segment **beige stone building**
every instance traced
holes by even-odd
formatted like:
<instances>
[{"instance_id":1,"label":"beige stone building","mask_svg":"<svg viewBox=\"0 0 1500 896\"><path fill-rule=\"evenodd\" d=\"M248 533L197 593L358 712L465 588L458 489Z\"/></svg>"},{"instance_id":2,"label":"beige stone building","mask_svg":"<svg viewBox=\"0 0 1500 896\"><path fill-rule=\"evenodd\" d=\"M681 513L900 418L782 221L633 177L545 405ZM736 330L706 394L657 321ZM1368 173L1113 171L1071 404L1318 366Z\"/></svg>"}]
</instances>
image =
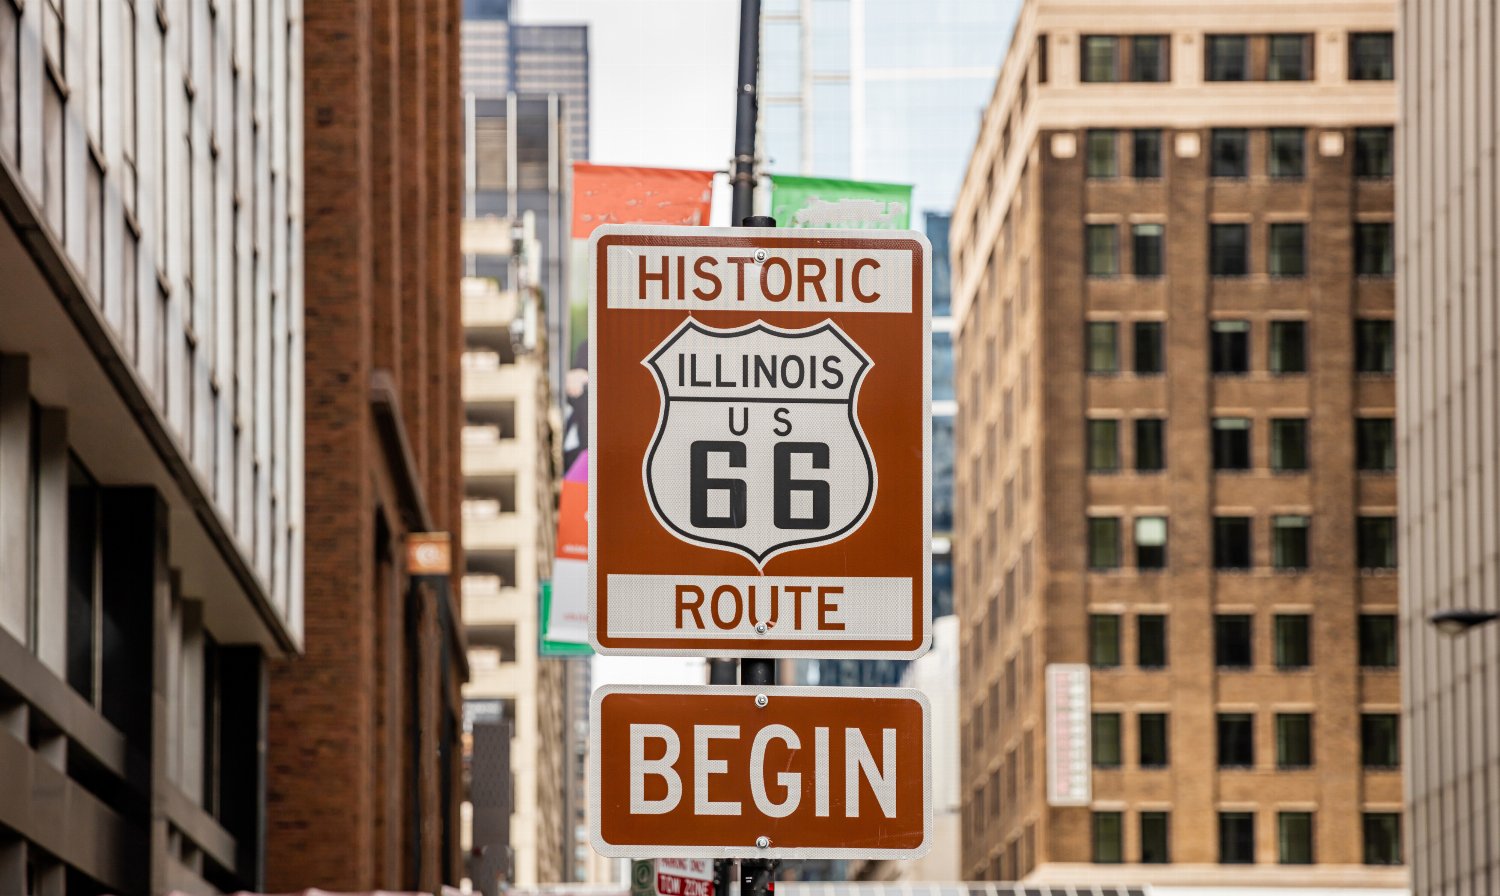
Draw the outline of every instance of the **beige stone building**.
<instances>
[{"instance_id":1,"label":"beige stone building","mask_svg":"<svg viewBox=\"0 0 1500 896\"><path fill-rule=\"evenodd\" d=\"M1500 447L1494 411L1500 378L1494 317L1497 299L1497 140L1500 136L1491 98L1499 76L1493 49L1497 23L1494 0L1407 0L1401 4L1401 139L1397 170L1399 221L1397 239L1400 396L1402 636L1408 652L1404 664L1411 870L1415 894L1500 893L1500 654L1500 596L1494 583L1500 571L1500 535L1496 535L1495 480ZM1452 610L1471 611L1489 622L1449 638L1435 631L1430 616Z\"/></svg>"},{"instance_id":2,"label":"beige stone building","mask_svg":"<svg viewBox=\"0 0 1500 896\"><path fill-rule=\"evenodd\" d=\"M463 317L465 326L463 470L465 479L463 616L468 637L471 677L463 692L470 718L503 720L512 724L511 762L510 882L523 887L565 880L565 853L571 846L563 786L565 665L539 657L539 583L550 577L556 530L557 415L547 380L545 333L538 323L535 294L525 288L504 290L494 278L470 277L463 281ZM514 243L509 221L489 219L466 221L465 253L495 257L510 255Z\"/></svg>"},{"instance_id":3,"label":"beige stone building","mask_svg":"<svg viewBox=\"0 0 1500 896\"><path fill-rule=\"evenodd\" d=\"M1396 888L1404 884L1396 622L1392 128L1396 115L1392 1L1223 3L1027 0L985 118L952 221L959 414L954 557L961 644L962 872L969 879ZM1082 678L1050 692L1044 682L1071 664Z\"/></svg>"}]
</instances>

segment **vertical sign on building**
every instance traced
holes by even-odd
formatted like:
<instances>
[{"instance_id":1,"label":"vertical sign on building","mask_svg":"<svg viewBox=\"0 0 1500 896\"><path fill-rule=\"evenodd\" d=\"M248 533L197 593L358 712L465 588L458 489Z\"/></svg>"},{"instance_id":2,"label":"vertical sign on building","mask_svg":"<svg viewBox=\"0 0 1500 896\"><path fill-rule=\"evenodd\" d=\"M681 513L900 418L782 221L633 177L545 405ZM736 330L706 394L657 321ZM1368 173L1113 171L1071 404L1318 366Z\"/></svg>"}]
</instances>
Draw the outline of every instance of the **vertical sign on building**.
<instances>
[{"instance_id":1,"label":"vertical sign on building","mask_svg":"<svg viewBox=\"0 0 1500 896\"><path fill-rule=\"evenodd\" d=\"M1091 715L1090 668L1083 664L1049 664L1045 672L1046 724L1047 747L1046 762L1048 804L1055 806L1085 806L1091 803Z\"/></svg>"}]
</instances>

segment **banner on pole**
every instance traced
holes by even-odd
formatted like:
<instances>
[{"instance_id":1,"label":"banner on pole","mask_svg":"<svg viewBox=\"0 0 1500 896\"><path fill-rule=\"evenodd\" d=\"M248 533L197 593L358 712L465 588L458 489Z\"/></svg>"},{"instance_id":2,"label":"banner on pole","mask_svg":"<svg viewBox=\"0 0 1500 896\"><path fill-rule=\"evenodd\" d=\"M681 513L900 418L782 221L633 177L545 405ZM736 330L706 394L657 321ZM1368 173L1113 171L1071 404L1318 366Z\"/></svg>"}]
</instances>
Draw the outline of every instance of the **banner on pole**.
<instances>
[{"instance_id":1,"label":"banner on pole","mask_svg":"<svg viewBox=\"0 0 1500 896\"><path fill-rule=\"evenodd\" d=\"M903 230L909 228L912 187L907 185L784 175L771 175L771 214L779 227Z\"/></svg>"}]
</instances>

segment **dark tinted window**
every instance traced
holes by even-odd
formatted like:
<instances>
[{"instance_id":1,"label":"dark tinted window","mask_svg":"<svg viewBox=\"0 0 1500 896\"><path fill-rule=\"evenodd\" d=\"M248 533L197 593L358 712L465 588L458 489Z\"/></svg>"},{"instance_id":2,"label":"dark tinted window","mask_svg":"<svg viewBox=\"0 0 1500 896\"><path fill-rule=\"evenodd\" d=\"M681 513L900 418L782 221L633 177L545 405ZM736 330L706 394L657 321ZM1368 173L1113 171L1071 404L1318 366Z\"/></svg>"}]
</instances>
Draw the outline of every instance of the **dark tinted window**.
<instances>
[{"instance_id":1,"label":"dark tinted window","mask_svg":"<svg viewBox=\"0 0 1500 896\"><path fill-rule=\"evenodd\" d=\"M1364 813L1363 820L1364 863L1371 865L1396 865L1402 862L1400 813Z\"/></svg>"},{"instance_id":2,"label":"dark tinted window","mask_svg":"<svg viewBox=\"0 0 1500 896\"><path fill-rule=\"evenodd\" d=\"M1393 42L1393 34L1389 32L1370 32L1366 33L1350 33L1349 38L1349 80L1390 80L1394 79Z\"/></svg>"},{"instance_id":3,"label":"dark tinted window","mask_svg":"<svg viewBox=\"0 0 1500 896\"><path fill-rule=\"evenodd\" d=\"M1162 132L1158 129L1137 129L1132 132L1132 176L1139 179L1153 179L1162 177Z\"/></svg>"},{"instance_id":4,"label":"dark tinted window","mask_svg":"<svg viewBox=\"0 0 1500 896\"><path fill-rule=\"evenodd\" d=\"M1250 446L1251 422L1248 418L1232 417L1234 418L1217 418L1212 421L1212 455L1214 470L1248 470L1251 465L1251 450Z\"/></svg>"},{"instance_id":5,"label":"dark tinted window","mask_svg":"<svg viewBox=\"0 0 1500 896\"><path fill-rule=\"evenodd\" d=\"M1249 517L1215 517L1214 522L1214 553L1215 567L1219 569L1251 569L1251 526Z\"/></svg>"},{"instance_id":6,"label":"dark tinted window","mask_svg":"<svg viewBox=\"0 0 1500 896\"><path fill-rule=\"evenodd\" d=\"M1111 36L1089 35L1082 38L1082 62L1081 80L1085 82L1110 82L1117 81L1119 77L1119 41L1117 37Z\"/></svg>"},{"instance_id":7,"label":"dark tinted window","mask_svg":"<svg viewBox=\"0 0 1500 896\"><path fill-rule=\"evenodd\" d=\"M1249 79L1249 41L1245 35L1209 35L1206 39L1206 56L1205 79L1209 81L1243 81Z\"/></svg>"},{"instance_id":8,"label":"dark tinted window","mask_svg":"<svg viewBox=\"0 0 1500 896\"><path fill-rule=\"evenodd\" d=\"M1313 860L1313 818L1311 812L1280 812L1277 817L1278 825L1278 861L1282 864L1311 864Z\"/></svg>"},{"instance_id":9,"label":"dark tinted window","mask_svg":"<svg viewBox=\"0 0 1500 896\"><path fill-rule=\"evenodd\" d=\"M1394 272L1394 253L1392 241L1392 225L1388 222L1360 222L1355 225L1355 252L1356 274L1360 276L1376 276L1385 277L1392 276Z\"/></svg>"},{"instance_id":10,"label":"dark tinted window","mask_svg":"<svg viewBox=\"0 0 1500 896\"><path fill-rule=\"evenodd\" d=\"M1307 436L1307 420L1299 418L1284 418L1270 420L1271 452L1271 469L1280 472L1299 471L1306 470L1308 465Z\"/></svg>"},{"instance_id":11,"label":"dark tinted window","mask_svg":"<svg viewBox=\"0 0 1500 896\"><path fill-rule=\"evenodd\" d=\"M1154 278L1162 276L1164 272L1164 225L1157 223L1133 224L1131 228L1132 236L1133 274L1138 277Z\"/></svg>"},{"instance_id":12,"label":"dark tinted window","mask_svg":"<svg viewBox=\"0 0 1500 896\"><path fill-rule=\"evenodd\" d=\"M1139 762L1141 767L1146 768L1166 767L1169 763L1168 717L1162 713L1144 713L1138 716L1139 740Z\"/></svg>"},{"instance_id":13,"label":"dark tinted window","mask_svg":"<svg viewBox=\"0 0 1500 896\"><path fill-rule=\"evenodd\" d=\"M1298 769L1310 767L1313 763L1312 734L1312 716L1306 713L1278 713L1275 717L1275 731L1277 755L1277 767L1283 769Z\"/></svg>"},{"instance_id":14,"label":"dark tinted window","mask_svg":"<svg viewBox=\"0 0 1500 896\"><path fill-rule=\"evenodd\" d=\"M1395 517L1360 517L1357 522L1357 562L1361 569L1392 569L1397 566Z\"/></svg>"},{"instance_id":15,"label":"dark tinted window","mask_svg":"<svg viewBox=\"0 0 1500 896\"><path fill-rule=\"evenodd\" d=\"M1376 373L1389 374L1394 372L1395 363L1394 344L1394 320L1361 319L1355 322L1355 357L1356 371L1362 373Z\"/></svg>"},{"instance_id":16,"label":"dark tinted window","mask_svg":"<svg viewBox=\"0 0 1500 896\"><path fill-rule=\"evenodd\" d=\"M1306 373L1306 324L1302 321L1271 321L1269 325L1269 346L1268 369L1273 373L1284 374Z\"/></svg>"},{"instance_id":17,"label":"dark tinted window","mask_svg":"<svg viewBox=\"0 0 1500 896\"><path fill-rule=\"evenodd\" d=\"M1223 767L1253 767L1254 760L1253 716L1247 713L1220 713L1217 719L1218 749L1218 766Z\"/></svg>"},{"instance_id":18,"label":"dark tinted window","mask_svg":"<svg viewBox=\"0 0 1500 896\"><path fill-rule=\"evenodd\" d=\"M1273 620L1273 645L1274 661L1277 668L1284 670L1306 668L1311 664L1311 640L1310 617L1304 614L1277 614Z\"/></svg>"},{"instance_id":19,"label":"dark tinted window","mask_svg":"<svg viewBox=\"0 0 1500 896\"><path fill-rule=\"evenodd\" d=\"M1142 472L1151 472L1163 470L1165 465L1164 419L1156 418L1140 418L1135 421L1135 462L1136 470Z\"/></svg>"},{"instance_id":20,"label":"dark tinted window","mask_svg":"<svg viewBox=\"0 0 1500 896\"><path fill-rule=\"evenodd\" d=\"M1246 178L1249 172L1248 157L1248 130L1241 128L1216 128L1211 131L1210 148L1210 172L1212 177L1229 178Z\"/></svg>"},{"instance_id":21,"label":"dark tinted window","mask_svg":"<svg viewBox=\"0 0 1500 896\"><path fill-rule=\"evenodd\" d=\"M1120 549L1120 522L1118 518L1106 517L1090 517L1089 522L1089 568L1096 570L1118 569L1121 564Z\"/></svg>"},{"instance_id":22,"label":"dark tinted window","mask_svg":"<svg viewBox=\"0 0 1500 896\"><path fill-rule=\"evenodd\" d=\"M1393 129L1389 127L1361 127L1354 130L1354 173L1356 177L1370 179L1385 179L1393 176Z\"/></svg>"},{"instance_id":23,"label":"dark tinted window","mask_svg":"<svg viewBox=\"0 0 1500 896\"><path fill-rule=\"evenodd\" d=\"M1211 223L1210 236L1210 267L1212 275L1220 277L1243 276L1248 275L1248 225L1241 223Z\"/></svg>"},{"instance_id":24,"label":"dark tinted window","mask_svg":"<svg viewBox=\"0 0 1500 896\"><path fill-rule=\"evenodd\" d=\"M1132 38L1130 80L1137 82L1164 82L1169 79L1168 50L1169 45L1165 35L1137 35Z\"/></svg>"},{"instance_id":25,"label":"dark tinted window","mask_svg":"<svg viewBox=\"0 0 1500 896\"><path fill-rule=\"evenodd\" d=\"M1089 619L1089 633L1090 665L1096 667L1116 667L1120 665L1119 615L1110 614L1090 614Z\"/></svg>"},{"instance_id":26,"label":"dark tinted window","mask_svg":"<svg viewBox=\"0 0 1500 896\"><path fill-rule=\"evenodd\" d=\"M1249 668L1253 662L1252 639L1253 620L1251 616L1240 614L1221 614L1214 617L1215 664L1221 668Z\"/></svg>"},{"instance_id":27,"label":"dark tinted window","mask_svg":"<svg viewBox=\"0 0 1500 896\"><path fill-rule=\"evenodd\" d=\"M1137 665L1142 668L1163 668L1168 664L1167 619L1165 615L1150 614L1137 616Z\"/></svg>"},{"instance_id":28,"label":"dark tinted window","mask_svg":"<svg viewBox=\"0 0 1500 896\"><path fill-rule=\"evenodd\" d=\"M1255 862L1254 853L1255 842L1254 831L1254 814L1247 812L1222 812L1219 816L1219 862L1225 864L1250 864Z\"/></svg>"},{"instance_id":29,"label":"dark tinted window","mask_svg":"<svg viewBox=\"0 0 1500 896\"><path fill-rule=\"evenodd\" d=\"M1397 621L1395 615L1379 614L1366 614L1359 617L1358 629L1359 659L1361 667L1370 668L1394 668L1398 662L1398 648Z\"/></svg>"},{"instance_id":30,"label":"dark tinted window","mask_svg":"<svg viewBox=\"0 0 1500 896\"><path fill-rule=\"evenodd\" d=\"M1212 321L1210 327L1210 350L1211 372L1218 374L1236 374L1248 372L1249 367L1249 325L1247 321L1230 320Z\"/></svg>"},{"instance_id":31,"label":"dark tinted window","mask_svg":"<svg viewBox=\"0 0 1500 896\"><path fill-rule=\"evenodd\" d=\"M1266 79L1270 81L1298 81L1311 79L1311 34L1273 34L1268 37L1268 46Z\"/></svg>"},{"instance_id":32,"label":"dark tinted window","mask_svg":"<svg viewBox=\"0 0 1500 896\"><path fill-rule=\"evenodd\" d=\"M1399 717L1395 714L1362 714L1361 719L1361 747L1362 765L1367 768L1390 769L1400 767L1399 736Z\"/></svg>"},{"instance_id":33,"label":"dark tinted window","mask_svg":"<svg viewBox=\"0 0 1500 896\"><path fill-rule=\"evenodd\" d=\"M1163 323L1159 321L1138 321L1133 324L1133 340L1134 344L1133 367L1134 372L1139 375L1147 375L1163 373L1164 366Z\"/></svg>"},{"instance_id":34,"label":"dark tinted window","mask_svg":"<svg viewBox=\"0 0 1500 896\"><path fill-rule=\"evenodd\" d=\"M1268 272L1271 276L1282 277L1303 277L1306 273L1306 225L1300 222L1270 224L1268 230Z\"/></svg>"},{"instance_id":35,"label":"dark tinted window","mask_svg":"<svg viewBox=\"0 0 1500 896\"><path fill-rule=\"evenodd\" d=\"M1274 178L1301 178L1305 176L1305 131L1300 128L1272 128L1268 132L1267 174Z\"/></svg>"},{"instance_id":36,"label":"dark tinted window","mask_svg":"<svg viewBox=\"0 0 1500 896\"><path fill-rule=\"evenodd\" d=\"M1357 468L1362 471L1390 472L1396 469L1396 448L1394 434L1394 420L1390 418L1361 418L1356 421L1356 452Z\"/></svg>"},{"instance_id":37,"label":"dark tinted window","mask_svg":"<svg viewBox=\"0 0 1500 896\"><path fill-rule=\"evenodd\" d=\"M1162 811L1152 811L1140 813L1140 826L1141 862L1145 864L1170 863L1169 834L1169 813Z\"/></svg>"}]
</instances>

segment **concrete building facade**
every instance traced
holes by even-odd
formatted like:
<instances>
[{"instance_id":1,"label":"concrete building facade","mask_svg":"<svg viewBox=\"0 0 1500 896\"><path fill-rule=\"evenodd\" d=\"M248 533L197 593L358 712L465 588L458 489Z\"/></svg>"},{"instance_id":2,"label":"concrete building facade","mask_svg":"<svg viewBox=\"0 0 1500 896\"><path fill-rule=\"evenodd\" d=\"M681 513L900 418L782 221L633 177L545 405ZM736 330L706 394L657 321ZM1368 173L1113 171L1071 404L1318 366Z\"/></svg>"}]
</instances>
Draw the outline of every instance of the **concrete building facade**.
<instances>
[{"instance_id":1,"label":"concrete building facade","mask_svg":"<svg viewBox=\"0 0 1500 896\"><path fill-rule=\"evenodd\" d=\"M299 16L306 98L290 107L306 132L303 238L287 248L261 241L262 251L290 251L305 267L306 425L306 618L302 657L275 664L270 676L267 818L268 890L434 890L459 883L460 688L467 674L465 641L458 619L457 562L420 573L408 560L409 538L417 533L445 533L456 543L461 523L460 266L462 123L458 81L458 0L424 4L319 0Z\"/></svg>"},{"instance_id":2,"label":"concrete building facade","mask_svg":"<svg viewBox=\"0 0 1500 896\"><path fill-rule=\"evenodd\" d=\"M1031 0L1025 4L953 214L952 232L957 402L955 577L961 641L963 872L968 879L1058 881L1108 878L1122 883L1390 887L1403 886L1395 526L1392 219L1393 3L1367 0L1316 6L1278 0L1253 6ZM1073 677L1075 687L1048 689L1050 673Z\"/></svg>"},{"instance_id":3,"label":"concrete building facade","mask_svg":"<svg viewBox=\"0 0 1500 896\"><path fill-rule=\"evenodd\" d=\"M303 531L301 3L182 1L170 5L41 2L0 4L0 469L0 892L36 894L206 892L261 888L265 879L267 665L303 645Z\"/></svg>"},{"instance_id":4,"label":"concrete building facade","mask_svg":"<svg viewBox=\"0 0 1500 896\"><path fill-rule=\"evenodd\" d=\"M466 251L493 259L508 255L514 288L504 290L494 278L470 277L464 280L464 543L466 560L463 620L468 632L472 678L463 695L471 718L491 716L511 722L510 766L512 775L509 867L504 870L504 882L525 887L568 880L573 846L569 816L567 713L568 665L539 655L540 584L550 577L555 548L560 419L551 396L546 367L548 348L537 278L540 244L526 223L484 217L466 221ZM472 881L489 893L493 880Z\"/></svg>"},{"instance_id":5,"label":"concrete building facade","mask_svg":"<svg viewBox=\"0 0 1500 896\"><path fill-rule=\"evenodd\" d=\"M1493 421L1500 370L1497 366L1495 317L1497 264L1495 229L1497 124L1493 107L1497 18L1493 3L1410 0L1400 5L1401 114L1397 160L1397 360L1399 393L1400 527L1405 743L1409 762L1407 798L1413 892L1421 895L1500 892L1500 659L1500 627L1492 623L1451 638L1438 634L1427 620L1444 609L1499 613L1495 476L1500 464L1500 440Z\"/></svg>"}]
</instances>

